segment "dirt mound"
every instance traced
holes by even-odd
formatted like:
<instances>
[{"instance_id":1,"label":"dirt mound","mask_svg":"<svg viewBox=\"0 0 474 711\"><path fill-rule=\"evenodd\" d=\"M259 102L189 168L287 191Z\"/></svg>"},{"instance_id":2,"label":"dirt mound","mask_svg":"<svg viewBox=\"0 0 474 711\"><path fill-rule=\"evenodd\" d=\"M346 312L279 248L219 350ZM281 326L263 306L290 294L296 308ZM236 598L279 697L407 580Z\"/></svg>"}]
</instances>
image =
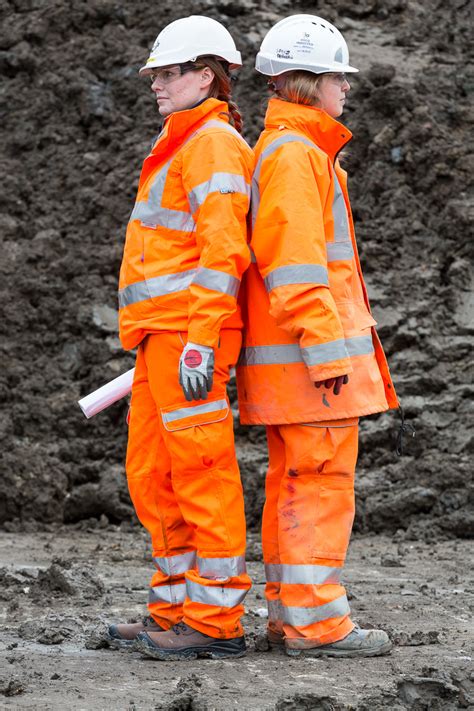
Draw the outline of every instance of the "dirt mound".
<instances>
[{"instance_id":1,"label":"dirt mound","mask_svg":"<svg viewBox=\"0 0 474 711\"><path fill-rule=\"evenodd\" d=\"M126 223L132 206L141 162L159 128L152 98L135 74L160 26L190 12L187 4L163 0L157 15L156 4L138 0L133 6L111 0L50 0L1 0L0 70L3 74L1 127L4 150L0 168L6 178L0 198L2 338L0 392L2 407L1 433L8 445L3 454L0 481L0 523L73 521L102 516L115 523L132 515L123 477L126 402L122 402L91 421L86 421L74 401L133 365L134 355L122 352L116 335L116 288ZM362 426L357 528L364 531L403 530L416 537L472 535L472 498L468 462L474 444L469 430L470 394L468 356L472 333L469 294L469 191L473 172L467 139L472 122L467 100L474 81L465 61L469 39L468 6L464 1L411 3L406 0L327 1L321 11L347 34L354 64L363 70L354 80L345 120L355 136L345 155L362 260L379 328L409 421L416 420L417 435L404 459L397 462L393 450L395 415L367 419ZM235 90L246 118L246 135L252 142L260 132L265 80L252 70L253 57L264 32L284 14L318 9L312 2L196 0L192 12L214 16L230 26L247 63ZM240 429L238 437L247 494L249 524L258 525L265 457L261 433Z\"/></svg>"}]
</instances>

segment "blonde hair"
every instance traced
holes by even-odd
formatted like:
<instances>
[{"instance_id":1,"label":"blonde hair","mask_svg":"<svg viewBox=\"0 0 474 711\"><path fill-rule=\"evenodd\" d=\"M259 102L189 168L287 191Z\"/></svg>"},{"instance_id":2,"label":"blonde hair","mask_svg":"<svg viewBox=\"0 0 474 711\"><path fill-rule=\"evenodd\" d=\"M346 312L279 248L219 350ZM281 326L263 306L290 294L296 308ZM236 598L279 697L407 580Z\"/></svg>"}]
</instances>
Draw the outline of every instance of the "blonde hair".
<instances>
[{"instance_id":1,"label":"blonde hair","mask_svg":"<svg viewBox=\"0 0 474 711\"><path fill-rule=\"evenodd\" d=\"M231 98L231 86L232 78L228 68L228 64L213 56L202 56L197 59L195 63L196 68L203 67L209 67L215 75L210 87L208 98L214 98L226 102L229 107L229 111L228 115L231 125L233 125L239 133L242 133L243 125L243 120L237 105Z\"/></svg>"},{"instance_id":2,"label":"blonde hair","mask_svg":"<svg viewBox=\"0 0 474 711\"><path fill-rule=\"evenodd\" d=\"M273 80L274 91L278 97L289 102L317 107L320 103L318 95L318 88L324 75L301 70L294 70L296 71L287 72Z\"/></svg>"}]
</instances>

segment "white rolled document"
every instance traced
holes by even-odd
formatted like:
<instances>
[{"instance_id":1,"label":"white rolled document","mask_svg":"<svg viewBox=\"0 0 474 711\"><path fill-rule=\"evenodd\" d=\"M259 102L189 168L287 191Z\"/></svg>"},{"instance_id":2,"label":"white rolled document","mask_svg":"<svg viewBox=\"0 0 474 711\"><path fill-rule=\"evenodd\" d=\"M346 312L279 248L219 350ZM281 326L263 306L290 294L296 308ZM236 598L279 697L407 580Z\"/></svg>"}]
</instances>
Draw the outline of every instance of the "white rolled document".
<instances>
[{"instance_id":1,"label":"white rolled document","mask_svg":"<svg viewBox=\"0 0 474 711\"><path fill-rule=\"evenodd\" d=\"M87 419L90 418L124 397L131 391L134 377L135 368L133 368L109 382L78 401L78 403Z\"/></svg>"}]
</instances>

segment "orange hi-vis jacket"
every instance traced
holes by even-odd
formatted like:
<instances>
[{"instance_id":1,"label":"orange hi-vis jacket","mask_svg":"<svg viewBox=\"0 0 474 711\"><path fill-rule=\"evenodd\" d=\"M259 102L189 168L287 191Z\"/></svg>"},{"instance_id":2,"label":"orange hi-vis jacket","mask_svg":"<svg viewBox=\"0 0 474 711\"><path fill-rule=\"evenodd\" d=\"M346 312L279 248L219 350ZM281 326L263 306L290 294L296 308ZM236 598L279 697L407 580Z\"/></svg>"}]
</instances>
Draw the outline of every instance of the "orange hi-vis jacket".
<instances>
[{"instance_id":1,"label":"orange hi-vis jacket","mask_svg":"<svg viewBox=\"0 0 474 711\"><path fill-rule=\"evenodd\" d=\"M166 120L164 128L143 164L136 202L129 221L119 283L119 314L120 336L124 349L131 349L138 345L147 334L166 331L187 331L189 341L212 347L218 346L220 328L242 328L242 323L237 301L241 277L250 262L250 254L246 239L246 219L249 207L253 155L249 146L228 121L228 105L210 97L194 108L174 113Z\"/></svg>"},{"instance_id":2,"label":"orange hi-vis jacket","mask_svg":"<svg viewBox=\"0 0 474 711\"><path fill-rule=\"evenodd\" d=\"M241 291L242 314L244 321L244 343L237 370L240 417L244 424L284 424L334 420L362 416L399 406L384 353L375 330L360 266L347 190L346 174L337 161L337 154L352 136L349 130L320 109L273 99L269 102L264 129L255 148L256 164L252 185L252 231L251 244L254 260L244 278ZM323 387L316 389L314 383L345 374L350 376L338 396Z\"/></svg>"}]
</instances>

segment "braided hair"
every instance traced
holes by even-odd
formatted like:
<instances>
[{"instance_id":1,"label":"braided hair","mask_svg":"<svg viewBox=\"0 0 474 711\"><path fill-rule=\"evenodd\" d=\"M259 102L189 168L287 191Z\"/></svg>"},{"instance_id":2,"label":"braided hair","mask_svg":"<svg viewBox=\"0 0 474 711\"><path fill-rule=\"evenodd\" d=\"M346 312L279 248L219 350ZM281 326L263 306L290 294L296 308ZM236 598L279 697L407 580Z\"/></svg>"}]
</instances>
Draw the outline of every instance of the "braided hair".
<instances>
[{"instance_id":1,"label":"braided hair","mask_svg":"<svg viewBox=\"0 0 474 711\"><path fill-rule=\"evenodd\" d=\"M239 133L242 133L243 125L243 120L236 103L232 100L231 95L232 90L231 87L232 77L230 73L228 63L213 56L203 56L198 58L194 65L197 67L209 67L214 74L214 78L210 87L208 98L215 98L228 104L229 110L228 116L231 123Z\"/></svg>"}]
</instances>

